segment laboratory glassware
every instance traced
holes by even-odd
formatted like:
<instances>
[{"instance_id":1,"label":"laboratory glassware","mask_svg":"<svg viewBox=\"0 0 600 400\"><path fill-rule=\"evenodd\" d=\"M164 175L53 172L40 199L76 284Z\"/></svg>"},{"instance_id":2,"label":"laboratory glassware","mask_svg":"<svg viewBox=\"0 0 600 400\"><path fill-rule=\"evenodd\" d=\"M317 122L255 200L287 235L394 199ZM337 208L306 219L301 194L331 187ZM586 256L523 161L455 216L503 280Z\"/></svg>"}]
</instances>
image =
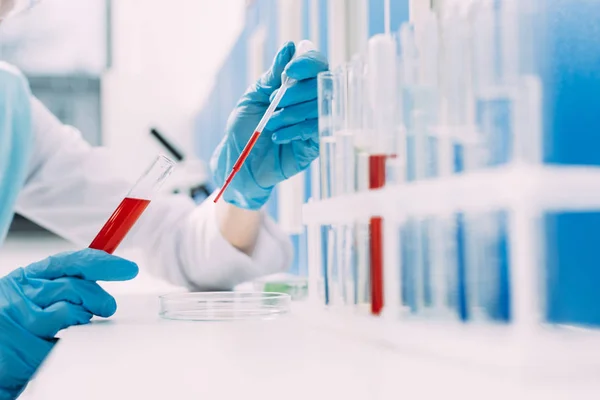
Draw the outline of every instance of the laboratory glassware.
<instances>
[{"instance_id":1,"label":"laboratory glassware","mask_svg":"<svg viewBox=\"0 0 600 400\"><path fill-rule=\"evenodd\" d=\"M291 298L290 294L271 292L237 292L209 292L187 293L175 293L159 296L159 315L166 319L196 321L224 321L258 319L272 319L290 312L291 304Z\"/></svg>"},{"instance_id":2,"label":"laboratory glassware","mask_svg":"<svg viewBox=\"0 0 600 400\"><path fill-rule=\"evenodd\" d=\"M333 71L320 73L318 78L319 106L319 125L321 185L321 194L322 198L334 197L354 192L355 181L354 168L354 152L352 132L348 130L347 97L347 69L345 65L339 67ZM353 253L354 241L352 224L337 224L330 226L322 227L322 242L324 267L327 285L327 305L343 305L349 302L354 303L354 296L352 287L354 258Z\"/></svg>"},{"instance_id":3,"label":"laboratory glassware","mask_svg":"<svg viewBox=\"0 0 600 400\"><path fill-rule=\"evenodd\" d=\"M518 16L506 8L507 2L498 7L491 2L481 1L474 5L471 33L472 41L472 54L474 125L476 130L475 141L465 145L465 171L482 170L505 165L513 161L515 133L515 105L519 94L518 59L518 40L513 36L517 31ZM507 208L480 212L466 212L464 216L465 278L467 320L507 322L511 319L510 289L510 255Z\"/></svg>"},{"instance_id":4,"label":"laboratory glassware","mask_svg":"<svg viewBox=\"0 0 600 400\"><path fill-rule=\"evenodd\" d=\"M355 170L354 131L349 127L350 117L348 100L349 82L349 64L344 64L334 70L334 86L332 116L332 128L334 143L332 165L334 172L334 196L340 196L347 195L355 192ZM329 282L332 287L330 295L330 305L346 305L355 303L354 289L355 267L355 255L354 226L352 222L334 224L333 229L335 241L333 248L335 253L333 261L330 265L330 278Z\"/></svg>"},{"instance_id":5,"label":"laboratory glassware","mask_svg":"<svg viewBox=\"0 0 600 400\"><path fill-rule=\"evenodd\" d=\"M400 92L401 116L405 129L405 138L398 137L398 140L405 140L406 174L403 179L408 182L423 177L419 167L423 162L424 158L422 140L418 135L419 122L424 121L422 105L418 101L417 95L420 81L420 75L418 46L415 36L415 27L409 23L404 23L400 28L398 36L401 68L400 78L402 82ZM399 259L400 299L402 308L414 315L422 311L422 290L423 286L421 277L424 269L420 220L407 216L401 221L396 221L399 225ZM403 178L397 175L396 180Z\"/></svg>"},{"instance_id":6,"label":"laboratory glassware","mask_svg":"<svg viewBox=\"0 0 600 400\"><path fill-rule=\"evenodd\" d=\"M327 198L350 194L356 191L354 132L350 125L352 114L349 110L349 92L351 88L349 84L350 67L345 64L332 71L321 73L318 78L319 104L320 166L321 176L321 198ZM350 222L321 227L324 269L327 285L327 304L336 306L356 303L356 251L354 223Z\"/></svg>"},{"instance_id":7,"label":"laboratory glassware","mask_svg":"<svg viewBox=\"0 0 600 400\"><path fill-rule=\"evenodd\" d=\"M320 148L320 155L319 159L320 167L320 199L324 200L333 197L334 173L334 167L333 163L334 159L333 149L335 149L333 131L333 125L334 89L335 75L330 71L325 71L318 74L317 80L318 92L318 124ZM333 253L330 248L331 243L334 243L334 233L331 226L321 226L317 231L316 239L319 243L314 247L318 250L320 264L319 269L320 273L318 281L318 289L317 291L325 304L329 304L329 285L328 266L331 262L331 258Z\"/></svg>"},{"instance_id":8,"label":"laboratory glassware","mask_svg":"<svg viewBox=\"0 0 600 400\"><path fill-rule=\"evenodd\" d=\"M318 124L320 148L320 155L319 159L320 167L320 181L321 185L320 198L322 200L329 198L333 196L334 174L333 162L334 158L333 154L334 144L333 129L332 122L334 102L333 96L334 90L335 75L330 71L325 71L318 74Z\"/></svg>"},{"instance_id":9,"label":"laboratory glassware","mask_svg":"<svg viewBox=\"0 0 600 400\"><path fill-rule=\"evenodd\" d=\"M439 35L440 24L434 13L426 13L418 25L407 23L402 25L398 34L400 51L398 76L400 120L397 129L397 140L398 158L402 157L406 161L391 169L398 171L393 181L402 183L402 177L409 181L427 179L445 179L455 172L455 137L463 128L451 126L448 115L460 106L466 110L465 99L458 106L452 103L448 112L448 104L442 101L446 82L452 90L457 90L451 100L456 100L466 91L456 78L456 68L448 68L448 60L454 57L462 60L463 54L444 54L444 65L440 65L440 53L445 49L455 50L456 44L439 46L439 38L445 39L445 34ZM409 216L400 224L400 258L401 302L411 314L429 318L440 318L455 317L457 305L458 275L457 228L455 218L452 214L443 213L430 216L417 218ZM450 81L439 80L450 76ZM461 67L460 72L465 73L465 69Z\"/></svg>"},{"instance_id":10,"label":"laboratory glassware","mask_svg":"<svg viewBox=\"0 0 600 400\"><path fill-rule=\"evenodd\" d=\"M164 155L159 155L148 169L144 173L121 202L107 221L89 246L90 248L104 251L112 254L117 248L149 205L153 196L159 189L174 169L175 163Z\"/></svg>"},{"instance_id":11,"label":"laboratory glassware","mask_svg":"<svg viewBox=\"0 0 600 400\"><path fill-rule=\"evenodd\" d=\"M348 129L347 74L347 69L345 65L333 70L320 73L318 77L318 90L319 98L318 103L319 123L320 159L321 181L321 198L324 199L354 192L355 188L354 161L353 132Z\"/></svg>"},{"instance_id":12,"label":"laboratory glassware","mask_svg":"<svg viewBox=\"0 0 600 400\"><path fill-rule=\"evenodd\" d=\"M397 91L396 81L397 77L397 59L396 42L390 35L380 34L371 38L368 43L367 61L368 67L366 93L370 135L368 148L369 156L368 162L369 180L369 189L380 189L386 184L387 159L396 157L395 135L396 131ZM369 222L370 244L370 275L371 313L378 316L384 307L383 288L383 218L376 215L371 217Z\"/></svg>"},{"instance_id":13,"label":"laboratory glassware","mask_svg":"<svg viewBox=\"0 0 600 400\"><path fill-rule=\"evenodd\" d=\"M218 193L214 200L215 204L218 201L234 177L241 168L271 117L276 110L278 105L289 87L290 87L297 82L293 79L288 78L283 72L281 86L258 124L254 132L235 163L230 173L227 177L221 189ZM315 50L314 44L307 40L305 40L298 43L292 60L297 57L309 51Z\"/></svg>"},{"instance_id":14,"label":"laboratory glassware","mask_svg":"<svg viewBox=\"0 0 600 400\"><path fill-rule=\"evenodd\" d=\"M363 56L356 56L347 66L347 129L352 135L354 146L354 161L353 165L355 173L354 191L365 191L369 189L369 150L371 130L369 128L370 115L366 105L367 70L368 66ZM346 279L348 283L347 293L354 298L353 303L357 305L360 310L367 305L370 309L371 302L370 269L370 250L369 221L357 221L352 225L353 235L352 254L353 260Z\"/></svg>"}]
</instances>

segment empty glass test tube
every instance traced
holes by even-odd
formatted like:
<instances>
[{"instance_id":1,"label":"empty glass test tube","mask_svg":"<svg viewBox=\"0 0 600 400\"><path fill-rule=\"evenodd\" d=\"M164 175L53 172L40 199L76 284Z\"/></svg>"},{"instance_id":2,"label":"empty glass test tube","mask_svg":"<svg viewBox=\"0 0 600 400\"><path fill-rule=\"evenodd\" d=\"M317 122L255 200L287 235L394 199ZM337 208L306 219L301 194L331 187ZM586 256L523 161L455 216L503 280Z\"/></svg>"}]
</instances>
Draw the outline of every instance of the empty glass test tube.
<instances>
[{"instance_id":1,"label":"empty glass test tube","mask_svg":"<svg viewBox=\"0 0 600 400\"><path fill-rule=\"evenodd\" d=\"M517 15L504 8L504 3L497 7L491 3L482 1L477 3L473 15L472 39L473 43L473 75L474 115L477 138L474 148L466 152L465 166L467 170L482 170L512 162L513 155L515 102L519 91L517 87L518 77L517 55L519 41L513 37L517 28ZM466 213L465 218L465 256L467 316L470 320L506 322L510 321L510 260L506 210ZM476 196L478 188L474 186L471 192L464 195Z\"/></svg>"},{"instance_id":2,"label":"empty glass test tube","mask_svg":"<svg viewBox=\"0 0 600 400\"><path fill-rule=\"evenodd\" d=\"M320 199L324 200L333 197L334 174L335 175L333 162L334 156L333 152L335 148L333 132L334 82L334 74L329 71L324 71L319 74L317 79L318 89L318 122L320 149L319 165L320 179ZM329 266L332 262L331 258L334 253L331 247L335 244L333 229L329 225L324 225L319 228L314 239L317 243L313 247L318 251L319 269L320 272L317 291L324 304L329 304L329 278L328 274Z\"/></svg>"},{"instance_id":3,"label":"empty glass test tube","mask_svg":"<svg viewBox=\"0 0 600 400\"><path fill-rule=\"evenodd\" d=\"M347 116L347 128L352 133L354 144L355 164L355 191L369 191L369 151L371 142L370 115L366 98L367 82L367 66L365 61L362 57L357 57L347 64L347 79L348 83L347 94L348 109ZM370 226L368 220L362 221L356 220L354 226L354 253L353 280L354 302L361 311L370 312L371 302L370 242Z\"/></svg>"},{"instance_id":4,"label":"empty glass test tube","mask_svg":"<svg viewBox=\"0 0 600 400\"><path fill-rule=\"evenodd\" d=\"M353 133L347 129L347 68L343 66L332 72L324 73L319 76L319 115L321 160L321 173L322 193L328 197L335 197L353 192L355 187ZM323 228L321 233L325 236L323 246L325 255L323 259L326 265L328 305L341 305L355 302L353 285L354 273L354 236L352 224L348 223Z\"/></svg>"}]
</instances>

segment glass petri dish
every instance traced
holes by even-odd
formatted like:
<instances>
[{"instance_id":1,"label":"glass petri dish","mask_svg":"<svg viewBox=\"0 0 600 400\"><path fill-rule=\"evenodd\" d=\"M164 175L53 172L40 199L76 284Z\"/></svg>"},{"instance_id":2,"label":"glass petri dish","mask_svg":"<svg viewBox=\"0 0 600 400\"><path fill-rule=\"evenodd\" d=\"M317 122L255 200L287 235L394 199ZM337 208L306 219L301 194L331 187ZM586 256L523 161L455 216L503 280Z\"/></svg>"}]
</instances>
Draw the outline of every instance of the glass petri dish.
<instances>
[{"instance_id":1,"label":"glass petri dish","mask_svg":"<svg viewBox=\"0 0 600 400\"><path fill-rule=\"evenodd\" d=\"M196 321L223 321L257 319L272 319L289 312L291 305L291 296L285 293L265 292L202 292L198 293L176 293L159 296L159 315L166 319Z\"/></svg>"}]
</instances>

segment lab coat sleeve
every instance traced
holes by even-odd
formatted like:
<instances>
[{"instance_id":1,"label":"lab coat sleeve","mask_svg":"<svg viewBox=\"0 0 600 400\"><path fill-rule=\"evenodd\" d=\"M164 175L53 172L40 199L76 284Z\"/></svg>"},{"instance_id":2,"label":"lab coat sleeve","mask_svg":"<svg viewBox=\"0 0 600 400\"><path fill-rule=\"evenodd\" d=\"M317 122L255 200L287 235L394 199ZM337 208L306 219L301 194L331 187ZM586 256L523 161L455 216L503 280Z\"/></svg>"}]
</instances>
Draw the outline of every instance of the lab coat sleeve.
<instances>
[{"instance_id":1,"label":"lab coat sleeve","mask_svg":"<svg viewBox=\"0 0 600 400\"><path fill-rule=\"evenodd\" d=\"M228 243L221 234L216 219L215 205L210 198L197 207L186 195L157 195L124 242L121 248L134 247L144 251L151 272L175 284L202 290L228 289L239 283L263 275L285 270L291 264L292 250L288 237L264 214L253 255L249 256L239 251ZM134 182L123 173L123 167L106 148L89 146L76 129L62 124L36 99L32 97L32 112L35 143L26 183L17 202L17 212L53 232L83 247L87 247Z\"/></svg>"}]
</instances>

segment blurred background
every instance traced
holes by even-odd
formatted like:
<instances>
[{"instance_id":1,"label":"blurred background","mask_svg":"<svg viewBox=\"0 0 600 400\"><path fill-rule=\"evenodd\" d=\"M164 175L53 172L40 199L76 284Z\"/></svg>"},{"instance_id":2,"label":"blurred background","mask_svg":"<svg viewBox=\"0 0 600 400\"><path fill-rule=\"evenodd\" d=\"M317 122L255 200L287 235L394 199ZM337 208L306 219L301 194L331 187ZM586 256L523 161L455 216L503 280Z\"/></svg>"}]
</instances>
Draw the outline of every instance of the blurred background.
<instances>
[{"instance_id":1,"label":"blurred background","mask_svg":"<svg viewBox=\"0 0 600 400\"><path fill-rule=\"evenodd\" d=\"M329 56L332 63L340 63L356 49L343 49L334 43L341 38L330 31L332 27L347 29L339 24L339 16L358 7L343 1L311 0L174 0L168 4L155 0L130 0L122 2L111 0L45 0L25 13L0 25L0 58L20 68L30 80L32 92L63 122L79 129L86 140L95 145L109 146L125 166L123 170L135 176L163 149L149 133L155 127L187 153L207 162L223 134L227 117L245 88L267 69L278 48L287 40L311 39L325 55L330 47L337 48ZM292 273L306 274L307 247L305 229L299 220L300 208L311 194L311 173L306 173L278 188L268 204L268 211L290 235L296 250ZM72 246L17 215L0 258L0 265L7 270ZM355 27L365 38L384 31L384 0L360 2L364 12L362 25ZM408 19L408 0L391 1L392 28L396 29Z\"/></svg>"},{"instance_id":2,"label":"blurred background","mask_svg":"<svg viewBox=\"0 0 600 400\"><path fill-rule=\"evenodd\" d=\"M222 135L222 130L215 125L202 129L195 124L199 112L205 107L219 71L243 31L247 4L243 0L207 1L176 0L168 4L159 1L65 0L48 0L41 3L27 12L3 23L0 27L0 59L18 66L29 79L32 91L62 122L77 127L85 139L93 145L109 146L134 176L147 166L156 154L164 151L148 132L154 126L189 154L199 151L194 135ZM6 272L59 251L70 250L73 246L21 217L16 216L0 259L0 272ZM142 274L138 287L147 288L152 279ZM136 259L135 253L126 255Z\"/></svg>"},{"instance_id":3,"label":"blurred background","mask_svg":"<svg viewBox=\"0 0 600 400\"><path fill-rule=\"evenodd\" d=\"M43 2L26 13L2 24L0 32L0 58L21 68L30 80L32 91L62 122L77 127L92 145L107 145L131 166L145 166L160 149L148 133L151 126L159 127L184 148L193 152L194 120L214 85L214 78L244 26L245 4L243 0L228 0L213 4L206 1L177 0L165 10L164 1L129 1L93 0L84 3L73 0L51 0ZM29 230L32 226L17 218L13 230Z\"/></svg>"}]
</instances>

